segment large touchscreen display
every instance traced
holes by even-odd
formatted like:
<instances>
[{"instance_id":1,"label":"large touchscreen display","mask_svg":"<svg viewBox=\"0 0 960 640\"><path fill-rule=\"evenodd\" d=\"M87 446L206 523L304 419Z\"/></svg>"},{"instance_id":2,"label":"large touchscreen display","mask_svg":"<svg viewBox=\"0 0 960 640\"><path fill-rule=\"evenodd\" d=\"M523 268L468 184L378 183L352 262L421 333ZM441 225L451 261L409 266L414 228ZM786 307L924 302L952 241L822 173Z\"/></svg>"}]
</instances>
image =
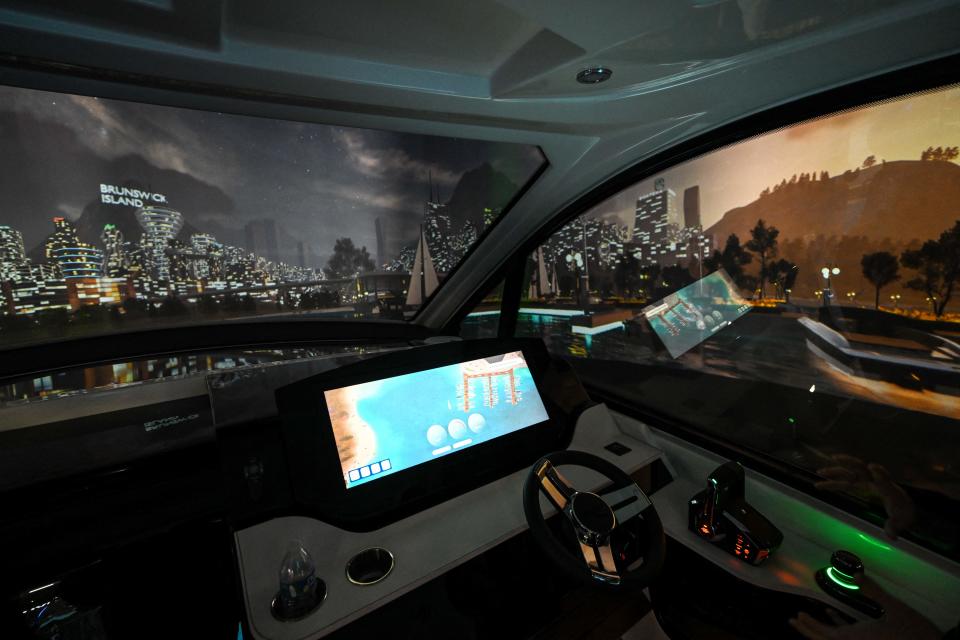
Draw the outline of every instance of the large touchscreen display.
<instances>
[{"instance_id":1,"label":"large touchscreen display","mask_svg":"<svg viewBox=\"0 0 960 640\"><path fill-rule=\"evenodd\" d=\"M548 416L522 352L508 353L335 389L324 392L339 455L345 484L350 488L547 420Z\"/></svg>"}]
</instances>

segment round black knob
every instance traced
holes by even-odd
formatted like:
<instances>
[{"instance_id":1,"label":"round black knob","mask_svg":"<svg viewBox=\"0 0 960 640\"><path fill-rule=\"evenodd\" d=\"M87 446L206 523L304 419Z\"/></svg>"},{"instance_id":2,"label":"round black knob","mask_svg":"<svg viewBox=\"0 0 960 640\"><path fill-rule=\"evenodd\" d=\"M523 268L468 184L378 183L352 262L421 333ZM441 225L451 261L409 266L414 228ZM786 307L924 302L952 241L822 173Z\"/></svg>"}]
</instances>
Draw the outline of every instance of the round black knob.
<instances>
[{"instance_id":1,"label":"round black knob","mask_svg":"<svg viewBox=\"0 0 960 640\"><path fill-rule=\"evenodd\" d=\"M864 570L863 564L859 557L849 551L841 550L837 550L831 556L831 564L834 569L844 575L852 579L860 576Z\"/></svg>"}]
</instances>

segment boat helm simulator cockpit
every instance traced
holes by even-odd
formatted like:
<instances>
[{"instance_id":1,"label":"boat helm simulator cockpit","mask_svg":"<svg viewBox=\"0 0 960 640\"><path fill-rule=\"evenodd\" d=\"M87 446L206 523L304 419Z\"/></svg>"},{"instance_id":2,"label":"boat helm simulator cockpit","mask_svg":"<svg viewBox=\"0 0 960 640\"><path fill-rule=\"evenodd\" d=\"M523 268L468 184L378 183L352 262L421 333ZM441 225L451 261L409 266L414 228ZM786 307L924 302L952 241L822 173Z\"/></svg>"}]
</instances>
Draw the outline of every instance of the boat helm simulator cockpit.
<instances>
[{"instance_id":1,"label":"boat helm simulator cockpit","mask_svg":"<svg viewBox=\"0 0 960 640\"><path fill-rule=\"evenodd\" d=\"M960 605L960 3L943 0L712 0L567 2L358 0L350 3L147 0L3 0L0 17L0 639L238 638L269 640L381 638L683 639L718 638L957 638Z\"/></svg>"}]
</instances>

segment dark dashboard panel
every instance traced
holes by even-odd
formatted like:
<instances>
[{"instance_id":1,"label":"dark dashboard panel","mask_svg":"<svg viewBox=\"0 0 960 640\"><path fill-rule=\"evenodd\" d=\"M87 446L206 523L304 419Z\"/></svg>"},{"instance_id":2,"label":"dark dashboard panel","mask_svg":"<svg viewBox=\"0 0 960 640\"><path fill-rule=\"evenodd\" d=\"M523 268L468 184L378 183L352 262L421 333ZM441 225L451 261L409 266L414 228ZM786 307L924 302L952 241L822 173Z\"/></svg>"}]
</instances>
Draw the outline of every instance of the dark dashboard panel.
<instances>
[{"instance_id":1,"label":"dark dashboard panel","mask_svg":"<svg viewBox=\"0 0 960 640\"><path fill-rule=\"evenodd\" d=\"M289 478L296 507L323 520L351 530L370 530L475 488L526 466L544 453L566 447L572 435L573 420L561 408L561 402L542 381L551 361L542 341L492 339L431 345L379 356L289 385L277 392ZM542 398L548 419L496 438L350 488L346 487L329 414L324 399L324 391L497 355L521 350ZM410 396L409 402L424 401Z\"/></svg>"}]
</instances>

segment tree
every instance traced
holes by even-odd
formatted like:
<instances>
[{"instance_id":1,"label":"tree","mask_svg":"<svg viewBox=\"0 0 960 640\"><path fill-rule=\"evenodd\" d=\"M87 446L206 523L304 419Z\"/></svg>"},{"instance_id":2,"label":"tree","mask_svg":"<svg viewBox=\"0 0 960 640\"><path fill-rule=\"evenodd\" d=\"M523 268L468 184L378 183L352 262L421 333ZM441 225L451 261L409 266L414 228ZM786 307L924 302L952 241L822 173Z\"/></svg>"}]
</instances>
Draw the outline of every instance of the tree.
<instances>
[{"instance_id":1,"label":"tree","mask_svg":"<svg viewBox=\"0 0 960 640\"><path fill-rule=\"evenodd\" d=\"M621 261L614 267L613 280L614 284L619 295L629 297L637 291L641 283L641 271L640 262L631 253L627 252L622 256Z\"/></svg>"},{"instance_id":2,"label":"tree","mask_svg":"<svg viewBox=\"0 0 960 640\"><path fill-rule=\"evenodd\" d=\"M655 291L657 298L662 298L680 289L693 283L694 279L690 274L686 267L679 265L666 266L661 270Z\"/></svg>"},{"instance_id":3,"label":"tree","mask_svg":"<svg viewBox=\"0 0 960 640\"><path fill-rule=\"evenodd\" d=\"M927 240L919 250L909 250L902 253L900 259L902 266L916 270L919 276L906 282L906 287L926 293L936 317L941 317L960 278L960 220L957 220L952 228L943 232L937 240Z\"/></svg>"},{"instance_id":4,"label":"tree","mask_svg":"<svg viewBox=\"0 0 960 640\"><path fill-rule=\"evenodd\" d=\"M871 155L866 157L862 164L862 168L866 169L874 166L877 162L875 155Z\"/></svg>"},{"instance_id":5,"label":"tree","mask_svg":"<svg viewBox=\"0 0 960 640\"><path fill-rule=\"evenodd\" d=\"M767 260L776 256L777 252L777 238L779 234L779 230L773 226L767 227L763 219L759 219L755 227L750 231L751 235L751 240L747 242L746 248L760 255L760 272L759 276L760 292L761 299L765 297L764 284L768 277L767 270Z\"/></svg>"},{"instance_id":6,"label":"tree","mask_svg":"<svg viewBox=\"0 0 960 640\"><path fill-rule=\"evenodd\" d=\"M351 238L340 238L335 241L334 252L323 269L328 278L341 278L350 277L362 272L375 270L375 265L365 246L360 248L355 247Z\"/></svg>"},{"instance_id":7,"label":"tree","mask_svg":"<svg viewBox=\"0 0 960 640\"><path fill-rule=\"evenodd\" d=\"M861 262L862 272L865 278L876 287L875 302L875 309L879 309L880 292L881 288L899 279L899 268L897 257L887 251L881 251L863 255Z\"/></svg>"},{"instance_id":8,"label":"tree","mask_svg":"<svg viewBox=\"0 0 960 640\"><path fill-rule=\"evenodd\" d=\"M715 252L704 260L704 265L711 271L723 268L738 287L743 288L749 288L751 284L745 280L744 266L752 262L753 256L741 246L739 238L736 234L731 234L727 239L723 250Z\"/></svg>"},{"instance_id":9,"label":"tree","mask_svg":"<svg viewBox=\"0 0 960 640\"><path fill-rule=\"evenodd\" d=\"M775 262L771 262L767 269L770 281L775 284L786 301L789 302L790 291L794 286L799 270L799 266L785 259L782 258Z\"/></svg>"},{"instance_id":10,"label":"tree","mask_svg":"<svg viewBox=\"0 0 960 640\"><path fill-rule=\"evenodd\" d=\"M641 267L639 272L640 286L644 294L647 299L652 298L659 285L659 281L661 272L661 268L659 264L654 263Z\"/></svg>"},{"instance_id":11,"label":"tree","mask_svg":"<svg viewBox=\"0 0 960 640\"><path fill-rule=\"evenodd\" d=\"M933 146L929 147L921 153L921 160L926 161L952 161L956 159L960 156L960 150L957 146L951 147L938 147L934 150Z\"/></svg>"}]
</instances>

